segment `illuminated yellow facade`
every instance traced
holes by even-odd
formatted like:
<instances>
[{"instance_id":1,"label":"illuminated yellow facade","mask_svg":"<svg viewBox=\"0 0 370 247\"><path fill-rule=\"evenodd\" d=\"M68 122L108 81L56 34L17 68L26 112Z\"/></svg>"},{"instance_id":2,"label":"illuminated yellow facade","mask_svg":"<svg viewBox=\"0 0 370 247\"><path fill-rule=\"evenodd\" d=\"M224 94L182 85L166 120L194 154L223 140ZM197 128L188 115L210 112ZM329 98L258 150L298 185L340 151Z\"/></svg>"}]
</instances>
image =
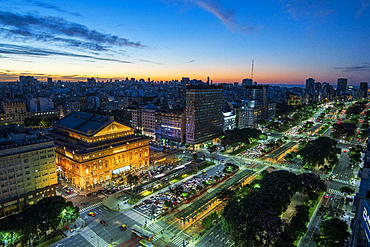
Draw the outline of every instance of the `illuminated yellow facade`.
<instances>
[{"instance_id":1,"label":"illuminated yellow facade","mask_svg":"<svg viewBox=\"0 0 370 247\"><path fill-rule=\"evenodd\" d=\"M148 139L134 135L134 130L107 117L79 112L75 112L66 117L53 127L53 134L57 145L56 150L56 161L60 175L81 189L100 183L106 182L115 176L123 175L132 169L135 170L149 165L149 146Z\"/></svg>"}]
</instances>

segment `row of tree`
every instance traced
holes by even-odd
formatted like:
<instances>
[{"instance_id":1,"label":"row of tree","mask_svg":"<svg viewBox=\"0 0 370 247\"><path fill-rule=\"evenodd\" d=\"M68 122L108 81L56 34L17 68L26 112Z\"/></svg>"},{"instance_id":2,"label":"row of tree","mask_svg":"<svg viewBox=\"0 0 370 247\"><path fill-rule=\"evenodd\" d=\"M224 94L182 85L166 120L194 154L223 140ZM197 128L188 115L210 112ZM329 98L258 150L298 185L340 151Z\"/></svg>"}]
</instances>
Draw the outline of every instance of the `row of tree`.
<instances>
[{"instance_id":1,"label":"row of tree","mask_svg":"<svg viewBox=\"0 0 370 247\"><path fill-rule=\"evenodd\" d=\"M339 162L338 154L341 154L341 149L337 147L337 141L328 137L320 137L306 144L303 148L298 151L298 156L297 157L301 159L304 165L307 165L312 168L316 166L321 167L325 169L329 169Z\"/></svg>"},{"instance_id":2,"label":"row of tree","mask_svg":"<svg viewBox=\"0 0 370 247\"><path fill-rule=\"evenodd\" d=\"M262 137L261 134L262 134L260 130L249 128L243 128L245 129L240 129L228 130L221 134L220 137L221 141L221 145L225 147L228 146L232 146L233 148L238 147L238 148L242 145L247 145L253 142L258 140Z\"/></svg>"},{"instance_id":3,"label":"row of tree","mask_svg":"<svg viewBox=\"0 0 370 247\"><path fill-rule=\"evenodd\" d=\"M60 226L67 222L74 222L79 216L79 208L73 206L72 202L66 202L64 198L59 196L51 196L53 197L42 198L37 204L26 206L21 212L4 218L0 220L0 241L6 245L4 246L15 246L19 244L22 246L26 246L27 244L31 244L31 240L38 239L45 235L50 230L55 231Z\"/></svg>"},{"instance_id":4,"label":"row of tree","mask_svg":"<svg viewBox=\"0 0 370 247\"><path fill-rule=\"evenodd\" d=\"M58 120L58 117L43 118L39 117L31 116L33 117L28 118L27 116L24 121L24 125L27 127L49 127L51 126L53 122Z\"/></svg>"},{"instance_id":5,"label":"row of tree","mask_svg":"<svg viewBox=\"0 0 370 247\"><path fill-rule=\"evenodd\" d=\"M287 171L277 171L279 172L267 173L260 181L259 186L250 187L250 185L246 185L250 193L241 195L236 192L228 202L224 209L222 216L222 228L226 231L232 232L232 237L236 246L250 247L271 246L275 247L280 246L288 247L292 246L296 236L302 234L302 224L298 222L289 223L281 219L280 215L287 209L293 195L297 192L301 192L310 198L317 198L317 192L326 190L325 183L313 173L305 173L298 176ZM305 220L308 216L304 217L301 215L307 215L307 210L304 206L302 209L298 209L299 214L296 220ZM234 190L243 190L244 186Z\"/></svg>"}]
</instances>

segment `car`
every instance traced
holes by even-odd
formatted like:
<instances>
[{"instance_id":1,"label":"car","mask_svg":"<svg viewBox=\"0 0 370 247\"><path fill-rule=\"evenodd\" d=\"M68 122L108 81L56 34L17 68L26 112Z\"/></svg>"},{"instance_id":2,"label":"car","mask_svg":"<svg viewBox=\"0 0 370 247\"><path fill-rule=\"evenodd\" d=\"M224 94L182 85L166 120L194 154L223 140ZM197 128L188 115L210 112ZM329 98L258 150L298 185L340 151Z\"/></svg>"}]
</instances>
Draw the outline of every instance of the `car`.
<instances>
[{"instance_id":1,"label":"car","mask_svg":"<svg viewBox=\"0 0 370 247\"><path fill-rule=\"evenodd\" d=\"M87 216L95 217L96 215L96 213L92 212L91 212L87 214L89 215Z\"/></svg>"},{"instance_id":2,"label":"car","mask_svg":"<svg viewBox=\"0 0 370 247\"><path fill-rule=\"evenodd\" d=\"M88 197L92 195L92 193L88 193L84 196Z\"/></svg>"},{"instance_id":3,"label":"car","mask_svg":"<svg viewBox=\"0 0 370 247\"><path fill-rule=\"evenodd\" d=\"M329 198L329 194L327 192L324 196L324 199L328 199Z\"/></svg>"},{"instance_id":4,"label":"car","mask_svg":"<svg viewBox=\"0 0 370 247\"><path fill-rule=\"evenodd\" d=\"M127 228L128 227L124 224L121 225L121 226L123 230L126 230Z\"/></svg>"},{"instance_id":5,"label":"car","mask_svg":"<svg viewBox=\"0 0 370 247\"><path fill-rule=\"evenodd\" d=\"M103 220L100 220L100 224L104 225L103 226L107 225L107 222Z\"/></svg>"},{"instance_id":6,"label":"car","mask_svg":"<svg viewBox=\"0 0 370 247\"><path fill-rule=\"evenodd\" d=\"M69 195L70 193L71 195L71 191L69 190L68 189L65 193Z\"/></svg>"},{"instance_id":7,"label":"car","mask_svg":"<svg viewBox=\"0 0 370 247\"><path fill-rule=\"evenodd\" d=\"M331 181L332 179L333 178L329 177L328 176L327 181Z\"/></svg>"},{"instance_id":8,"label":"car","mask_svg":"<svg viewBox=\"0 0 370 247\"><path fill-rule=\"evenodd\" d=\"M85 201L84 203L81 203L81 206L85 206L86 205Z\"/></svg>"},{"instance_id":9,"label":"car","mask_svg":"<svg viewBox=\"0 0 370 247\"><path fill-rule=\"evenodd\" d=\"M344 203L344 199L343 196L340 200L340 203Z\"/></svg>"}]
</instances>

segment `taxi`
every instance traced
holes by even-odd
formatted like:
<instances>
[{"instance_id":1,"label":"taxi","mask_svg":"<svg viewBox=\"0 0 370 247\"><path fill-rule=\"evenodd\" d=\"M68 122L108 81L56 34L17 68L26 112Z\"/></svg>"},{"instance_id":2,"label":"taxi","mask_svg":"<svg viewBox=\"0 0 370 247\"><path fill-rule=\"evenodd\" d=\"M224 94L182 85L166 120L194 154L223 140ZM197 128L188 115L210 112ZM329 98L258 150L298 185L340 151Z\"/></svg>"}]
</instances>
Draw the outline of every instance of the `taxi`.
<instances>
[{"instance_id":1,"label":"taxi","mask_svg":"<svg viewBox=\"0 0 370 247\"><path fill-rule=\"evenodd\" d=\"M87 216L95 217L96 215L96 213L92 212L91 212L87 214L89 215Z\"/></svg>"},{"instance_id":2,"label":"taxi","mask_svg":"<svg viewBox=\"0 0 370 247\"><path fill-rule=\"evenodd\" d=\"M126 230L127 228L128 227L124 224L121 225L121 226L123 230Z\"/></svg>"}]
</instances>

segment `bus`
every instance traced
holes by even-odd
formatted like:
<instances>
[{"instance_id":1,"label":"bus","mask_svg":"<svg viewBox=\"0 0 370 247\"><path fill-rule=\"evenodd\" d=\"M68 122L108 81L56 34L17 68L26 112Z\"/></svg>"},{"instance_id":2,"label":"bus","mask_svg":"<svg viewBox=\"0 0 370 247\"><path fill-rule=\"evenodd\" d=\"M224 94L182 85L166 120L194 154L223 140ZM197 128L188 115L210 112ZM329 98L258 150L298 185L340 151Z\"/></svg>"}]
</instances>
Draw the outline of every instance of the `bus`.
<instances>
[{"instance_id":1,"label":"bus","mask_svg":"<svg viewBox=\"0 0 370 247\"><path fill-rule=\"evenodd\" d=\"M154 234L151 232L135 224L132 228L132 232L139 236L139 237L148 240L146 241L150 241L154 238Z\"/></svg>"}]
</instances>

